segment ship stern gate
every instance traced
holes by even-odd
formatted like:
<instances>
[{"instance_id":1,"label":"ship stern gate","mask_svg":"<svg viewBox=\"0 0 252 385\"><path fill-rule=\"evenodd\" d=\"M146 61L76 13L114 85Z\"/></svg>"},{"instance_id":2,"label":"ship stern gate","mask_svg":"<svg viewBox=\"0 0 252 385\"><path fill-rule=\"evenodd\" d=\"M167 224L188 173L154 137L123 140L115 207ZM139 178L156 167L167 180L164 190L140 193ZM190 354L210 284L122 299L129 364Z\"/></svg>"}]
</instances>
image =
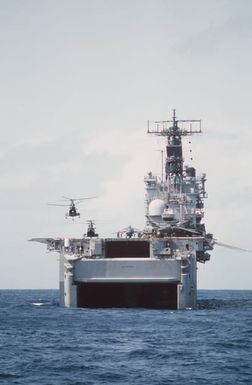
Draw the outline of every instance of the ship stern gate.
<instances>
[{"instance_id":1,"label":"ship stern gate","mask_svg":"<svg viewBox=\"0 0 252 385\"><path fill-rule=\"evenodd\" d=\"M185 245L185 252L181 254L181 244L178 248L178 240L169 240L169 247L162 248L167 245L168 240L126 240L110 239L104 241L103 247L93 247L93 254L85 257L69 254L64 251L61 255L61 282L60 286L61 296L61 304L65 306L95 308L118 307L133 307L179 309L196 308L196 253L188 249L188 241ZM101 255L96 255L99 250ZM97 240L98 245L101 240Z\"/></svg>"}]
</instances>

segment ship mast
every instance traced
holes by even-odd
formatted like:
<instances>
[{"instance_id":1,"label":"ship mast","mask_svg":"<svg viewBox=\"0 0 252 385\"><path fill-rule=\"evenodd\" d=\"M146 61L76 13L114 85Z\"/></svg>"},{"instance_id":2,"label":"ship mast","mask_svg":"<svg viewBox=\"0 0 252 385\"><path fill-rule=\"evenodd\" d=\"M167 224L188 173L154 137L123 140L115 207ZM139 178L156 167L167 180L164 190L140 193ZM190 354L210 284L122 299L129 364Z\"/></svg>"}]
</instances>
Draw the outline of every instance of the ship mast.
<instances>
[{"instance_id":1,"label":"ship mast","mask_svg":"<svg viewBox=\"0 0 252 385\"><path fill-rule=\"evenodd\" d=\"M201 126L201 120L178 120L176 117L176 111L177 110L173 109L173 116L172 120L159 121L155 121L153 128L150 128L150 123L148 120L148 128L147 133L167 137L166 154L167 156L165 162L165 174L166 180L171 176L175 176L179 177L179 179L183 177L183 163L182 140L182 136L186 136L191 135L197 133L202 133ZM193 125L197 125L198 129L192 129ZM179 124L186 126L185 128L180 128Z\"/></svg>"}]
</instances>

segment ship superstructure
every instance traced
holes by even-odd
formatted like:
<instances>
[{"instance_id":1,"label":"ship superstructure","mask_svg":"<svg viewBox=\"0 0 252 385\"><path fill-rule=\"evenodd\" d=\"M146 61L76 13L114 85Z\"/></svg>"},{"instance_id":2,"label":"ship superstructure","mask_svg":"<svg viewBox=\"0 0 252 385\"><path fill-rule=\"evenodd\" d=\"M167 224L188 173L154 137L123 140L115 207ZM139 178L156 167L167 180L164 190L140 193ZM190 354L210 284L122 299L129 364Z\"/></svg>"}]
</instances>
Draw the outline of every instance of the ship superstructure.
<instances>
[{"instance_id":1,"label":"ship superstructure","mask_svg":"<svg viewBox=\"0 0 252 385\"><path fill-rule=\"evenodd\" d=\"M205 189L206 175L197 176L195 168L184 165L182 146L182 138L194 134L201 133L201 120L177 120L174 109L172 120L154 122L153 127L148 122L148 133L164 137L166 141L166 156L162 166L161 179L149 172L144 179L146 194L146 224L144 230L135 232L130 225L131 231L119 231L116 238L100 238L96 232L93 221L89 221L88 232L78 239L54 238L36 238L32 240L45 243L50 251L60 252L60 305L83 307L141 307L183 309L196 307L197 293L197 262L205 263L210 257L208 250L212 250L213 240L212 235L206 233L205 226L202 222L203 216L204 200L207 196Z\"/></svg>"}]
</instances>

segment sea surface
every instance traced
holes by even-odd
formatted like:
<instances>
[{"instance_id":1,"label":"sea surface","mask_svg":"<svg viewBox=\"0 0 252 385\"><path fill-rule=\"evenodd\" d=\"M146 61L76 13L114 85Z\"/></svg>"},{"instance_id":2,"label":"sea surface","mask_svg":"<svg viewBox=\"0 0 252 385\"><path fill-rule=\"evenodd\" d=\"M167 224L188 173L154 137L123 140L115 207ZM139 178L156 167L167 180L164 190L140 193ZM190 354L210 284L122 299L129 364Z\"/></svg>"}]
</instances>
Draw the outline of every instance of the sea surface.
<instances>
[{"instance_id":1,"label":"sea surface","mask_svg":"<svg viewBox=\"0 0 252 385\"><path fill-rule=\"evenodd\" d=\"M137 309L79 309L58 307L58 290L0 290L0 384L37 385L43 384L50 385L128 384L133 385L164 385L168 384L187 385L239 385L252 384L252 291L199 291L198 300L198 309L181 311ZM36 304L39 299L44 301L43 305Z\"/></svg>"}]
</instances>

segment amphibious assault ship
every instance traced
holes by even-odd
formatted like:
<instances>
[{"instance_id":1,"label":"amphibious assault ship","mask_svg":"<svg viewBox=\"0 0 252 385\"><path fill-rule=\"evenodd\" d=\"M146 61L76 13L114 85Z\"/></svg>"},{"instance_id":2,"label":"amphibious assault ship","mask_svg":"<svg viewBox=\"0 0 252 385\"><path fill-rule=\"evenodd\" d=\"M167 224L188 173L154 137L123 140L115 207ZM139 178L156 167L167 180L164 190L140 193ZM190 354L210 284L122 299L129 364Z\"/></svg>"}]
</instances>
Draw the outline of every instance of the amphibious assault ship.
<instances>
[{"instance_id":1,"label":"amphibious assault ship","mask_svg":"<svg viewBox=\"0 0 252 385\"><path fill-rule=\"evenodd\" d=\"M202 221L204 214L204 200L207 196L205 189L206 175L197 176L195 168L184 164L182 148L182 138L201 133L201 120L177 120L174 109L172 119L166 121L148 122L147 133L163 137L166 141L166 156L162 162L161 179L149 171L145 178L146 224L142 231L136 231L131 227L120 232L113 238L101 238L96 232L93 221L89 221L88 232L78 239L64 238L33 238L32 241L46 243L48 251L57 251L60 255L60 304L69 307L135 307L158 308L183 309L196 307L197 293L197 262L204 263L210 259L208 251L212 249L214 242L212 234L208 234Z\"/></svg>"}]
</instances>

